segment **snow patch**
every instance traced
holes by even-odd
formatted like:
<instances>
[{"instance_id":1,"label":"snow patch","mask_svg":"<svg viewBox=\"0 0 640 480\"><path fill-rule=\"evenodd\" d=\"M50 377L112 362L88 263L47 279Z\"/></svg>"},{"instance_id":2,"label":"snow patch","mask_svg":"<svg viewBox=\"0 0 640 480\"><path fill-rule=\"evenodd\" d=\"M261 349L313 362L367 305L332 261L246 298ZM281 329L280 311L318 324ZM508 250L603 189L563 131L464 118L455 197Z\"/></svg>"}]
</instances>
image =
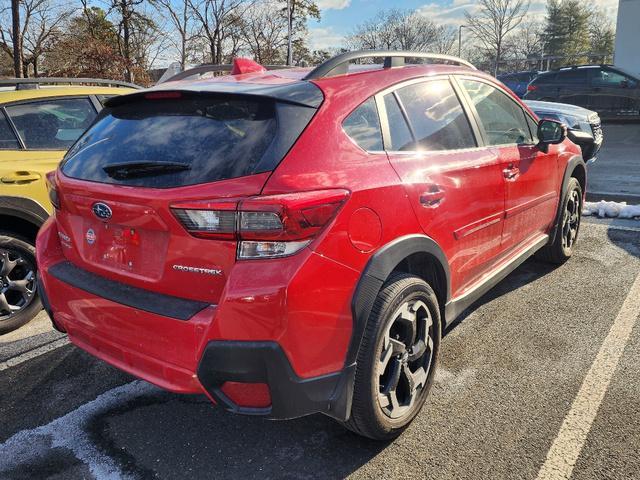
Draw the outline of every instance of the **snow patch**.
<instances>
[{"instance_id":1,"label":"snow patch","mask_svg":"<svg viewBox=\"0 0 640 480\"><path fill-rule=\"evenodd\" d=\"M615 217L629 219L640 219L640 205L629 205L625 202L603 201L597 202L585 202L583 210L583 216L597 216L601 218L607 217L611 218Z\"/></svg>"},{"instance_id":2,"label":"snow patch","mask_svg":"<svg viewBox=\"0 0 640 480\"><path fill-rule=\"evenodd\" d=\"M115 407L125 404L142 395L158 393L159 388L141 381L135 381L103 393L94 400L89 402L43 426L18 432L0 445L0 478L5 473L21 465L26 465L44 456L50 449L60 447L68 449L81 461L87 465L93 475L98 479L113 480L127 479L132 477L122 472L117 463L94 445L87 432L87 428L92 418Z\"/></svg>"}]
</instances>

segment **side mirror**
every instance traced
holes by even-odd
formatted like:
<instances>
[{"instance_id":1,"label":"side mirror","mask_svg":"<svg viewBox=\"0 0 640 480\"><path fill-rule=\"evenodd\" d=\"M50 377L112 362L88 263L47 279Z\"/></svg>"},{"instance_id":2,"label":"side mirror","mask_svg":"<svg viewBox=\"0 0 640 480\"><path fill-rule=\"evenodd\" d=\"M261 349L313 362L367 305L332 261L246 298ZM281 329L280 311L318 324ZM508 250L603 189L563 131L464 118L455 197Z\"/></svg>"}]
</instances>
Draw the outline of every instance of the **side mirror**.
<instances>
[{"instance_id":1,"label":"side mirror","mask_svg":"<svg viewBox=\"0 0 640 480\"><path fill-rule=\"evenodd\" d=\"M565 125L558 121L547 119L542 119L538 124L537 134L539 141L538 148L547 154L549 145L562 143L567 136L567 129Z\"/></svg>"}]
</instances>

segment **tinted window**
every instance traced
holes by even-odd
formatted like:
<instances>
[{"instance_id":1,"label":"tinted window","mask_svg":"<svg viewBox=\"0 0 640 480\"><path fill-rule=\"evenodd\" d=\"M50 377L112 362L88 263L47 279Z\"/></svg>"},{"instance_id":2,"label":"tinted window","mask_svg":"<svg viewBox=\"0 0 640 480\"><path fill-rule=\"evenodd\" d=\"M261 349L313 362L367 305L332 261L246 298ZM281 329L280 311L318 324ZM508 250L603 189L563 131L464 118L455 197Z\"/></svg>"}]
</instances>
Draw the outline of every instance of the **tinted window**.
<instances>
[{"instance_id":1,"label":"tinted window","mask_svg":"<svg viewBox=\"0 0 640 480\"><path fill-rule=\"evenodd\" d=\"M536 77L531 83L537 85L541 84L554 83L556 79L557 75L554 73L550 74L543 74Z\"/></svg>"},{"instance_id":2,"label":"tinted window","mask_svg":"<svg viewBox=\"0 0 640 480\"><path fill-rule=\"evenodd\" d=\"M558 72L556 81L559 83L568 84L573 84L577 85L582 84L586 84L587 81L588 71L584 69L577 69L575 70L562 71Z\"/></svg>"},{"instance_id":3,"label":"tinted window","mask_svg":"<svg viewBox=\"0 0 640 480\"><path fill-rule=\"evenodd\" d=\"M475 140L467 118L451 85L448 80L437 80L409 85L397 90L397 95L407 114L409 122L416 137L416 143L415 150L430 151L460 149L476 147Z\"/></svg>"},{"instance_id":4,"label":"tinted window","mask_svg":"<svg viewBox=\"0 0 640 480\"><path fill-rule=\"evenodd\" d=\"M490 145L517 144L533 143L523 108L519 106L508 96L492 86L477 81L463 80L461 82L471 98L475 106L487 136L486 142Z\"/></svg>"},{"instance_id":5,"label":"tinted window","mask_svg":"<svg viewBox=\"0 0 640 480\"><path fill-rule=\"evenodd\" d=\"M66 150L71 146L89 126L96 117L96 112L88 98L81 99L60 99L16 105L6 107L7 112L11 118L27 149Z\"/></svg>"},{"instance_id":6,"label":"tinted window","mask_svg":"<svg viewBox=\"0 0 640 480\"><path fill-rule=\"evenodd\" d=\"M356 109L347 117L343 123L343 127L346 133L363 149L369 151L379 151L383 150L381 129L377 110L374 99L370 98Z\"/></svg>"},{"instance_id":7,"label":"tinted window","mask_svg":"<svg viewBox=\"0 0 640 480\"><path fill-rule=\"evenodd\" d=\"M390 133L390 149L393 151L411 150L413 145L413 138L405 119L393 94L387 94L384 98Z\"/></svg>"},{"instance_id":8,"label":"tinted window","mask_svg":"<svg viewBox=\"0 0 640 480\"><path fill-rule=\"evenodd\" d=\"M19 149L20 147L18 141L5 116L3 112L0 109L0 150L4 150Z\"/></svg>"},{"instance_id":9,"label":"tinted window","mask_svg":"<svg viewBox=\"0 0 640 480\"><path fill-rule=\"evenodd\" d=\"M194 96L180 99L135 102L104 109L97 121L68 153L62 170L69 176L94 181L163 188L208 182L252 174L272 142L276 132L276 108L273 101L223 97ZM125 178L107 173L123 163L172 162L187 167L179 171L154 171L149 175L129 175Z\"/></svg>"},{"instance_id":10,"label":"tinted window","mask_svg":"<svg viewBox=\"0 0 640 480\"><path fill-rule=\"evenodd\" d=\"M607 87L617 87L622 88L635 87L636 81L620 73L608 70L597 69L593 71L592 82L593 85Z\"/></svg>"}]
</instances>

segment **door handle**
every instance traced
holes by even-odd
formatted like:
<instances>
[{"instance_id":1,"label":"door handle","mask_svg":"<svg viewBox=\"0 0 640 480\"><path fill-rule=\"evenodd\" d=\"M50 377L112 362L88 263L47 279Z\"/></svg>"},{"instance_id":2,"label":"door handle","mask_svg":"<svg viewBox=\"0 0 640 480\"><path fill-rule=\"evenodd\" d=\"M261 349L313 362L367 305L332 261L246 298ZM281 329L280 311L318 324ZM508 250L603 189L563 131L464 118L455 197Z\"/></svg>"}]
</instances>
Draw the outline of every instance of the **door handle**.
<instances>
[{"instance_id":1,"label":"door handle","mask_svg":"<svg viewBox=\"0 0 640 480\"><path fill-rule=\"evenodd\" d=\"M37 173L26 171L16 171L11 174L0 179L1 182L7 184L16 184L29 183L42 179L41 175Z\"/></svg>"},{"instance_id":2,"label":"door handle","mask_svg":"<svg viewBox=\"0 0 640 480\"><path fill-rule=\"evenodd\" d=\"M513 164L509 164L508 167L503 170L503 175L507 180L511 180L517 177L519 173L519 168Z\"/></svg>"},{"instance_id":3,"label":"door handle","mask_svg":"<svg viewBox=\"0 0 640 480\"><path fill-rule=\"evenodd\" d=\"M436 186L434 190L422 193L420 196L420 202L423 206L428 207L436 207L441 203L445 196L445 191Z\"/></svg>"}]
</instances>

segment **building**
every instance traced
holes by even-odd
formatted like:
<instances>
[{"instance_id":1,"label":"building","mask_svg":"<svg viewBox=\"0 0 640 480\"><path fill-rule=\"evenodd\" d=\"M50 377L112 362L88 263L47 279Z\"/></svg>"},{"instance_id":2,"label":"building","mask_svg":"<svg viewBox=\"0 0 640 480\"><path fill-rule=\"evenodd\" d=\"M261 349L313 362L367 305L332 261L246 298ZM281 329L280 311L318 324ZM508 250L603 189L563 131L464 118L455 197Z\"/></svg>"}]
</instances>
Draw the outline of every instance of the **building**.
<instances>
[{"instance_id":1,"label":"building","mask_svg":"<svg viewBox=\"0 0 640 480\"><path fill-rule=\"evenodd\" d=\"M619 0L615 51L614 60L615 65L628 71L635 74L640 75L640 43L640 0Z\"/></svg>"}]
</instances>

